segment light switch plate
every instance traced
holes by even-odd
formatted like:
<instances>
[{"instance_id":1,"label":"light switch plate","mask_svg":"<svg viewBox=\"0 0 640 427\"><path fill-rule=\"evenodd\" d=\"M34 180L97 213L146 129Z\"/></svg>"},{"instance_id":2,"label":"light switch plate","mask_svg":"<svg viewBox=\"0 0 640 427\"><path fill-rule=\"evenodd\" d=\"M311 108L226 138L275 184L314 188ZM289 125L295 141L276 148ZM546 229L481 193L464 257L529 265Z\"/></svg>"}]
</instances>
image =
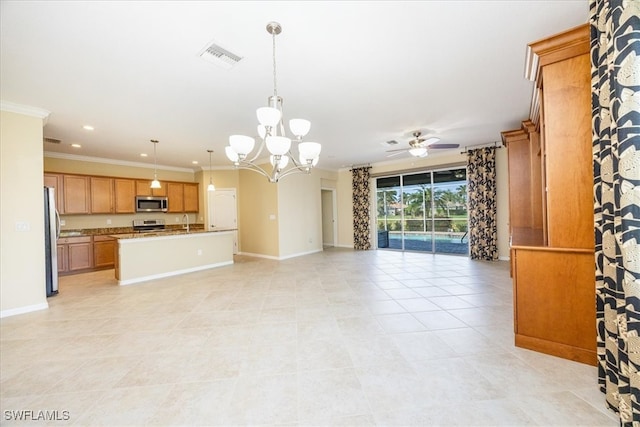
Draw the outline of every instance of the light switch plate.
<instances>
[{"instance_id":1,"label":"light switch plate","mask_svg":"<svg viewBox=\"0 0 640 427\"><path fill-rule=\"evenodd\" d=\"M28 222L20 221L18 222L16 222L15 227L16 231L21 232L26 232L30 231L30 225Z\"/></svg>"}]
</instances>

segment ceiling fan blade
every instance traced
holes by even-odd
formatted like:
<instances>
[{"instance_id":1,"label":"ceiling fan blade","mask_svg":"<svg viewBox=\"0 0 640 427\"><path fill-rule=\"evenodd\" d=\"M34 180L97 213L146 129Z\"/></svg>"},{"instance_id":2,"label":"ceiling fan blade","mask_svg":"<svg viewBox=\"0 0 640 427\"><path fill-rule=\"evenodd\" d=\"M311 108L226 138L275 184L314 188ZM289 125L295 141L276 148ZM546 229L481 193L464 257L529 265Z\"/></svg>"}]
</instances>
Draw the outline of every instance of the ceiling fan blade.
<instances>
[{"instance_id":1,"label":"ceiling fan blade","mask_svg":"<svg viewBox=\"0 0 640 427\"><path fill-rule=\"evenodd\" d=\"M407 151L410 149L408 148L399 148L401 149L388 150L385 152L389 153L396 152Z\"/></svg>"},{"instance_id":2,"label":"ceiling fan blade","mask_svg":"<svg viewBox=\"0 0 640 427\"><path fill-rule=\"evenodd\" d=\"M428 146L429 149L449 149L458 148L459 146L459 144L448 144L444 143L446 144L433 144Z\"/></svg>"},{"instance_id":3,"label":"ceiling fan blade","mask_svg":"<svg viewBox=\"0 0 640 427\"><path fill-rule=\"evenodd\" d=\"M421 140L423 146L431 146L431 145L440 141L440 138L436 137L428 137L430 138L422 139Z\"/></svg>"},{"instance_id":4,"label":"ceiling fan blade","mask_svg":"<svg viewBox=\"0 0 640 427\"><path fill-rule=\"evenodd\" d=\"M386 157L393 157L403 153L404 152L409 151L407 150L393 150L391 151L396 151L389 154L387 154Z\"/></svg>"}]
</instances>

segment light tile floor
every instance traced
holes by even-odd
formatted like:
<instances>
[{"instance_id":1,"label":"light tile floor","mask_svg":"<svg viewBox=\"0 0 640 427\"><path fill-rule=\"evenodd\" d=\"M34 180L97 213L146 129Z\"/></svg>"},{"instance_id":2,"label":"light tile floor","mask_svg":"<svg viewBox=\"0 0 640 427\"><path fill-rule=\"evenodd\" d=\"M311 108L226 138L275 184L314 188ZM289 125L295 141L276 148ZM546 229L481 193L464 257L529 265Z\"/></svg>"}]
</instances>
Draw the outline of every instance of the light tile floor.
<instances>
[{"instance_id":1,"label":"light tile floor","mask_svg":"<svg viewBox=\"0 0 640 427\"><path fill-rule=\"evenodd\" d=\"M240 256L232 266L123 287L118 287L111 270L60 278L60 295L49 299L50 309L0 320L0 393L3 425L321 425L447 425L618 426L615 416L605 409L604 398L597 388L596 368L513 347L512 288L507 262L476 262L464 257L387 251L356 251L332 248L323 252L280 262ZM23 423L10 419L12 411L57 411L60 418L68 413L67 421Z\"/></svg>"}]
</instances>

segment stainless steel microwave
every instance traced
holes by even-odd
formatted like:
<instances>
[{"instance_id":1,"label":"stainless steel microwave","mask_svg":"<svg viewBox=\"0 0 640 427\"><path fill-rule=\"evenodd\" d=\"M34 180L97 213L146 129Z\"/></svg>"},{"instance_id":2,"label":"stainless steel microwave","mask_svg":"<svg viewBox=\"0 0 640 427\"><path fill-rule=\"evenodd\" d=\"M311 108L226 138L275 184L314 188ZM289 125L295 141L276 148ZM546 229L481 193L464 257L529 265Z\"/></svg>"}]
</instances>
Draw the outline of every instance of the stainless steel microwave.
<instances>
[{"instance_id":1,"label":"stainless steel microwave","mask_svg":"<svg viewBox=\"0 0 640 427\"><path fill-rule=\"evenodd\" d=\"M168 206L168 197L152 196L136 196L136 212L167 212Z\"/></svg>"}]
</instances>

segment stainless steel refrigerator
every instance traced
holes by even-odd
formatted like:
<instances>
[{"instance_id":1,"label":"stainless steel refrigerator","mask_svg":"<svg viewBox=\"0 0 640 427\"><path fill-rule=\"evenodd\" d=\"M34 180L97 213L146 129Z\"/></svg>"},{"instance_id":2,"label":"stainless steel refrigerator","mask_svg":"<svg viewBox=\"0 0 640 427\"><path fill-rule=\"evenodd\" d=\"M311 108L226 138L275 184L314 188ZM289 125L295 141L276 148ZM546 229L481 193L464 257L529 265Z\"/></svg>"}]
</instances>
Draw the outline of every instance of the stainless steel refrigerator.
<instances>
[{"instance_id":1,"label":"stainless steel refrigerator","mask_svg":"<svg viewBox=\"0 0 640 427\"><path fill-rule=\"evenodd\" d=\"M45 225L45 257L46 279L46 293L47 297L53 296L58 293L58 279L57 240L59 236L60 226L59 216L56 208L55 189L48 187L44 187Z\"/></svg>"}]
</instances>

